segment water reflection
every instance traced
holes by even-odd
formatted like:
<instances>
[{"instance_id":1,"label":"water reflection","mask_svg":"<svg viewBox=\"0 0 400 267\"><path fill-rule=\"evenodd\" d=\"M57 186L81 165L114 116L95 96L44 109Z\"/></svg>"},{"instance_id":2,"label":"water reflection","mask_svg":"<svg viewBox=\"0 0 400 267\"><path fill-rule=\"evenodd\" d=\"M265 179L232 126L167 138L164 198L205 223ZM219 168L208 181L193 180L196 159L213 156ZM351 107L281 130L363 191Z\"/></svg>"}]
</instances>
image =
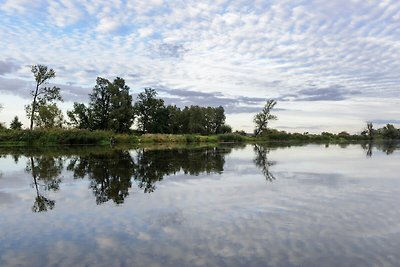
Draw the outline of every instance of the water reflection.
<instances>
[{"instance_id":1,"label":"water reflection","mask_svg":"<svg viewBox=\"0 0 400 267\"><path fill-rule=\"evenodd\" d=\"M55 201L50 199L45 196L43 191L58 191L60 187L61 180L60 175L63 169L63 161L61 157L41 156L35 157L31 156L28 161L25 170L32 175L33 181L33 186L36 191L36 196L34 204L32 208L32 212L41 212L53 209L55 205Z\"/></svg>"},{"instance_id":2,"label":"water reflection","mask_svg":"<svg viewBox=\"0 0 400 267\"><path fill-rule=\"evenodd\" d=\"M395 152L393 151L400 149L400 143L396 141L390 140L383 140L385 141L377 142L375 143L371 141L366 143L362 143L361 145L364 150L366 150L366 156L368 157L372 157L373 153L373 148L375 148L378 150L384 152L387 156Z\"/></svg>"},{"instance_id":3,"label":"water reflection","mask_svg":"<svg viewBox=\"0 0 400 267\"><path fill-rule=\"evenodd\" d=\"M124 200L129 194L129 190L132 186L131 179L134 173L135 165L128 151L117 150L113 150L107 153L97 154L91 153L81 156L73 156L66 170L73 171L74 178L84 178L87 176L90 181L90 186L96 199L96 203L99 204L112 200L117 204L122 204Z\"/></svg>"},{"instance_id":4,"label":"water reflection","mask_svg":"<svg viewBox=\"0 0 400 267\"><path fill-rule=\"evenodd\" d=\"M256 155L256 156L254 160L255 165L260 169L261 169L262 173L266 179L267 181L271 182L277 178L271 173L270 168L272 166L276 164L276 162L274 161L268 160L268 154L270 153L271 147L266 144L257 144L255 145L254 146L254 151Z\"/></svg>"},{"instance_id":5,"label":"water reflection","mask_svg":"<svg viewBox=\"0 0 400 267\"><path fill-rule=\"evenodd\" d=\"M89 188L92 192L98 205L111 201L116 204L122 204L132 191L133 183L145 193L151 193L155 191L159 182L163 180L166 176L180 174L195 176L202 174L222 174L224 170L225 158L236 146L206 146L202 147L169 147L161 149L157 147L152 147L130 149L122 148L76 148L58 148L50 150L16 148L18 149L2 148L3 152L0 156L10 155L16 165L24 155L27 159L25 171L32 175L32 186L35 190L36 196L32 208L32 212L41 212L52 210L56 203L54 199L49 198L48 193L58 191L63 180L61 176L63 171L69 172L74 179L87 179L89 183ZM252 161L265 177L266 181L271 182L277 179L271 169L277 162L269 158L272 151L283 145L275 142L275 144L253 144L254 157ZM377 149L389 155L399 148L399 144L392 142L374 143L365 143L361 144L368 157L372 157L373 149ZM305 144L286 144L282 147L301 146ZM242 144L239 148L244 148Z\"/></svg>"},{"instance_id":6,"label":"water reflection","mask_svg":"<svg viewBox=\"0 0 400 267\"><path fill-rule=\"evenodd\" d=\"M400 200L399 153L385 154L393 150L393 146L371 145L372 158L367 158L360 144L351 144L345 150L335 143L324 149L324 144L286 147L263 144L252 144L239 151L236 147L144 148L95 148L13 152L0 159L0 169L3 174L0 183L0 266L315 266L321 263L325 266L397 266L400 258L396 248L400 247L399 228L400 211L397 207ZM44 211L40 215L30 212L35 199L34 211ZM13 154L19 159L15 165Z\"/></svg>"},{"instance_id":7,"label":"water reflection","mask_svg":"<svg viewBox=\"0 0 400 267\"><path fill-rule=\"evenodd\" d=\"M222 173L225 161L224 157L231 152L231 148L227 147L222 148L218 147L202 147L204 148L180 149L163 149L163 150L140 148L132 151L116 149L108 150L100 152L96 151L74 156L68 157L69 162L66 169L72 172L75 179L89 178L90 182L90 186L96 199L96 204L101 204L111 200L116 204L122 204L129 194L129 190L132 186L132 181L136 182L138 187L146 193L154 192L156 188L156 183L162 180L165 176L175 174L179 172L190 175L198 175L202 173Z\"/></svg>"}]
</instances>

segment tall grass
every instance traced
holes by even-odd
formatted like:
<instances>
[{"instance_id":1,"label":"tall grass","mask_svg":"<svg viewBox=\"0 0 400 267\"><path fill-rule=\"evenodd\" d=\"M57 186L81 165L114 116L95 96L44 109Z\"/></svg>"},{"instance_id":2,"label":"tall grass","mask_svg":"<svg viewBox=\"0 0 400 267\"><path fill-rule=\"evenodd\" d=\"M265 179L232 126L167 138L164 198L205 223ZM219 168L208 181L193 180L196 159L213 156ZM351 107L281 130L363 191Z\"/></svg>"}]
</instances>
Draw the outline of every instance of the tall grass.
<instances>
[{"instance_id":1,"label":"tall grass","mask_svg":"<svg viewBox=\"0 0 400 267\"><path fill-rule=\"evenodd\" d=\"M84 145L95 145L115 143L137 143L138 139L136 136L124 134L116 134L112 132L104 131L94 131L75 129L52 129L46 130L38 129L33 131L27 130L4 130L0 131L0 143L6 144L8 143L32 145L77 145L75 144Z\"/></svg>"}]
</instances>

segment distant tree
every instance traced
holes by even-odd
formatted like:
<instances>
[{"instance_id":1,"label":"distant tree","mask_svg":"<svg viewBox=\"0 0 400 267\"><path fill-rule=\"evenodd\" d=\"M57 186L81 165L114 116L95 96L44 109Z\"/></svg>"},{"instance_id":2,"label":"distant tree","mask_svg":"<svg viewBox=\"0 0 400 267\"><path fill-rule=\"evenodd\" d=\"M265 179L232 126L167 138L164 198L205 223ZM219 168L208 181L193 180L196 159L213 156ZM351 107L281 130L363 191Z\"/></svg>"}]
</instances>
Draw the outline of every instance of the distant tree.
<instances>
[{"instance_id":1,"label":"distant tree","mask_svg":"<svg viewBox=\"0 0 400 267\"><path fill-rule=\"evenodd\" d=\"M396 139L400 138L400 130L395 128L392 124L388 124L381 129L382 135L385 139Z\"/></svg>"},{"instance_id":2,"label":"distant tree","mask_svg":"<svg viewBox=\"0 0 400 267\"><path fill-rule=\"evenodd\" d=\"M94 128L96 129L107 130L108 126L109 115L111 111L111 96L110 87L111 83L105 78L97 77L95 86L92 92L89 96L90 98L90 102L89 106L92 111Z\"/></svg>"},{"instance_id":3,"label":"distant tree","mask_svg":"<svg viewBox=\"0 0 400 267\"><path fill-rule=\"evenodd\" d=\"M272 120L277 120L277 116L271 114L271 110L273 109L277 102L276 100L270 100L269 99L261 112L255 115L254 120L256 127L254 132L256 136L267 130L268 123Z\"/></svg>"},{"instance_id":4,"label":"distant tree","mask_svg":"<svg viewBox=\"0 0 400 267\"><path fill-rule=\"evenodd\" d=\"M98 77L93 91L90 95L90 99L89 108L87 108L82 104L74 104L74 111L70 112L68 116L81 126L89 126L90 128L104 130L112 130L118 132L127 132L130 128L133 122L134 116L134 110L132 104L132 97L129 93L129 88L125 83L124 79L117 77L112 83L108 80L104 78Z\"/></svg>"},{"instance_id":5,"label":"distant tree","mask_svg":"<svg viewBox=\"0 0 400 267\"><path fill-rule=\"evenodd\" d=\"M132 103L132 97L129 92L129 87L125 83L124 79L117 77L110 86L111 96L111 108L108 126L113 130L120 133L124 132L128 132L134 120L134 109Z\"/></svg>"},{"instance_id":6,"label":"distant tree","mask_svg":"<svg viewBox=\"0 0 400 267\"><path fill-rule=\"evenodd\" d=\"M13 120L11 121L10 125L10 129L15 130L19 130L21 129L23 124L20 122L18 116L15 116Z\"/></svg>"},{"instance_id":7,"label":"distant tree","mask_svg":"<svg viewBox=\"0 0 400 267\"><path fill-rule=\"evenodd\" d=\"M182 118L183 118L181 109L175 105L169 105L166 107L169 118L168 116L168 132L171 133L175 134L182 133Z\"/></svg>"},{"instance_id":8,"label":"distant tree","mask_svg":"<svg viewBox=\"0 0 400 267\"><path fill-rule=\"evenodd\" d=\"M349 137L350 135L348 132L344 131L341 132L337 134L339 135L337 136L342 137Z\"/></svg>"},{"instance_id":9,"label":"distant tree","mask_svg":"<svg viewBox=\"0 0 400 267\"><path fill-rule=\"evenodd\" d=\"M1 129L5 128L1 122L0 123L0 129ZM0 106L0 112L3 108L3 107L1 103Z\"/></svg>"},{"instance_id":10,"label":"distant tree","mask_svg":"<svg viewBox=\"0 0 400 267\"><path fill-rule=\"evenodd\" d=\"M42 87L43 85L48 83L48 81L56 76L56 72L52 69L48 69L48 67L44 65L34 65L31 69L35 79L36 84L35 87L31 92L33 99L31 104L24 107L26 108L27 115L30 120L30 130L32 130L35 119L35 115L38 113L39 107L45 105L49 102L52 102L56 100L62 101L62 98L60 94L60 88L55 86L51 87Z\"/></svg>"},{"instance_id":11,"label":"distant tree","mask_svg":"<svg viewBox=\"0 0 400 267\"><path fill-rule=\"evenodd\" d=\"M232 133L232 127L228 125L224 124L220 126L218 134L219 133L223 134L226 133ZM242 135L241 133L240 135Z\"/></svg>"},{"instance_id":12,"label":"distant tree","mask_svg":"<svg viewBox=\"0 0 400 267\"><path fill-rule=\"evenodd\" d=\"M79 129L88 129L93 130L93 121L92 110L89 108L84 105L86 104L74 102L73 111L67 111L67 115L69 118L69 124Z\"/></svg>"},{"instance_id":13,"label":"distant tree","mask_svg":"<svg viewBox=\"0 0 400 267\"><path fill-rule=\"evenodd\" d=\"M232 132L232 129L228 130L228 128L226 128L230 126L225 125L225 121L226 117L225 114L224 109L222 106L218 106L220 107L214 108L214 120L213 118L214 127L213 131L217 134L221 133Z\"/></svg>"},{"instance_id":14,"label":"distant tree","mask_svg":"<svg viewBox=\"0 0 400 267\"><path fill-rule=\"evenodd\" d=\"M367 134L369 138L369 139L373 139L374 131L372 122L368 122L367 125Z\"/></svg>"},{"instance_id":15,"label":"distant tree","mask_svg":"<svg viewBox=\"0 0 400 267\"><path fill-rule=\"evenodd\" d=\"M157 98L157 93L155 89L149 88L145 88L143 92L138 95L137 100L134 106L135 112L137 116L138 128L141 131L147 133L157 132L157 124L162 121L159 115L163 113L165 108L164 104L164 100Z\"/></svg>"},{"instance_id":16,"label":"distant tree","mask_svg":"<svg viewBox=\"0 0 400 267\"><path fill-rule=\"evenodd\" d=\"M38 105L37 112L35 115L33 119L37 126L41 128L48 128L46 129L55 128L62 128L62 127L64 123L64 117L62 112L55 103L50 104Z\"/></svg>"}]
</instances>

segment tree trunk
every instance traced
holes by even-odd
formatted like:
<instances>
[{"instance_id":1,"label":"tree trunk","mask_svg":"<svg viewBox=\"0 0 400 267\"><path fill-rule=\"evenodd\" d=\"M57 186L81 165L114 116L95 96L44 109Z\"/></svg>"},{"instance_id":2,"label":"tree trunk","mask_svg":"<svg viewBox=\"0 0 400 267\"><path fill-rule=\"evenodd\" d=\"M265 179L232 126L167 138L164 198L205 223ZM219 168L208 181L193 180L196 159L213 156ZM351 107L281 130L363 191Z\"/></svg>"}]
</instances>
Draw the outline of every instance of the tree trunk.
<instances>
[{"instance_id":1,"label":"tree trunk","mask_svg":"<svg viewBox=\"0 0 400 267\"><path fill-rule=\"evenodd\" d=\"M36 101L38 92L39 84L38 85L37 83L36 88L33 101L31 109L32 109L31 111L30 126L30 130L34 129L33 128L33 123L34 115L36 107Z\"/></svg>"}]
</instances>

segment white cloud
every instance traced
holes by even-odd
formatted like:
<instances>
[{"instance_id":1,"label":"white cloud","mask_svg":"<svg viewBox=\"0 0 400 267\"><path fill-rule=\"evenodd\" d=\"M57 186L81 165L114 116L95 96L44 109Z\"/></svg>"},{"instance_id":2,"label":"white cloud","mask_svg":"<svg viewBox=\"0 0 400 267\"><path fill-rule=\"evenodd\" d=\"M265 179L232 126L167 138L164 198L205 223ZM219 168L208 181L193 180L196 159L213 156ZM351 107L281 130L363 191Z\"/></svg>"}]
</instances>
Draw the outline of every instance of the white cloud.
<instances>
[{"instance_id":1,"label":"white cloud","mask_svg":"<svg viewBox=\"0 0 400 267\"><path fill-rule=\"evenodd\" d=\"M349 91L361 91L362 95L350 95L344 100L365 97L367 102L376 101L372 98L379 93L380 100L399 97L400 71L399 57L400 29L399 25L400 3L394 0L376 3L372 1L312 1L306 2L288 1L259 1L251 5L242 1L204 1L200 3L193 1L94 1L86 0L81 2L53 1L45 8L29 6L33 15L28 17L17 14L26 8L20 1L6 1L1 7L0 39L7 41L0 44L3 54L24 65L42 63L54 66L59 75L60 83L72 82L85 87L93 85L96 75L110 77L121 76L127 79L130 86L136 91L141 87L158 85L178 89L184 88L202 92L220 92L229 97L249 96L275 98L307 88L330 88L336 84ZM183 47L179 57L157 55L162 50L153 48L165 43L171 48ZM17 12L14 16L18 21L12 19L11 11ZM97 70L89 75L84 70ZM13 78L21 78L15 73ZM129 78L131 74L135 74L135 78Z\"/></svg>"}]
</instances>

